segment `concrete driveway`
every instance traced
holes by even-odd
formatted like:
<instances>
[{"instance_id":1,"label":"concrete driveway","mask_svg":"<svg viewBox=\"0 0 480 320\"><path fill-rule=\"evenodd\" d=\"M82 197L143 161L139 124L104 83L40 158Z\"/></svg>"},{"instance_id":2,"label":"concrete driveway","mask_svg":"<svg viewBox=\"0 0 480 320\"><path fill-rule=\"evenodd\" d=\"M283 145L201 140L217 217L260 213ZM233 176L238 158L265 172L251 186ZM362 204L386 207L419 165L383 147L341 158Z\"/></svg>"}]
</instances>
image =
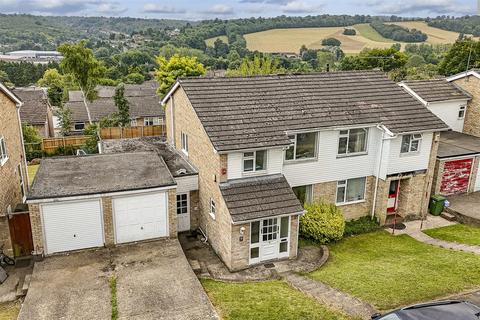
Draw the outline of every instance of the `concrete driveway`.
<instances>
[{"instance_id":1,"label":"concrete driveway","mask_svg":"<svg viewBox=\"0 0 480 320\"><path fill-rule=\"evenodd\" d=\"M178 319L182 320L207 319L217 319L217 316L201 285L191 269L177 240L161 240L156 241L123 246L112 249L102 249L46 258L44 261L36 264L34 270L30 287L18 319L111 319L111 293L108 280L115 276L117 284L117 302L119 319Z\"/></svg>"}]
</instances>

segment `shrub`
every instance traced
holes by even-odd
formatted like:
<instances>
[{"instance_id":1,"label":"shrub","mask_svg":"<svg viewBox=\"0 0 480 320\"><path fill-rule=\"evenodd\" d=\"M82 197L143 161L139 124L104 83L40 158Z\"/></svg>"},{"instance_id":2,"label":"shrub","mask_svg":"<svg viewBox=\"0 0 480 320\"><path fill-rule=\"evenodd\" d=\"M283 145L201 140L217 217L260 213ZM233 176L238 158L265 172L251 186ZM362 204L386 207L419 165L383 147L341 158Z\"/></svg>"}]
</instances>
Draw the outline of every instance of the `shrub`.
<instances>
[{"instance_id":1,"label":"shrub","mask_svg":"<svg viewBox=\"0 0 480 320\"><path fill-rule=\"evenodd\" d=\"M311 204L306 204L304 209L308 212L301 217L300 230L302 237L316 241L322 244L342 239L345 227L345 221L341 210L333 204L321 203L313 203Z\"/></svg>"},{"instance_id":2,"label":"shrub","mask_svg":"<svg viewBox=\"0 0 480 320\"><path fill-rule=\"evenodd\" d=\"M355 235L372 232L380 229L380 227L376 219L372 219L368 216L364 216L356 220L347 221L345 224L345 230L344 235L345 237Z\"/></svg>"},{"instance_id":3,"label":"shrub","mask_svg":"<svg viewBox=\"0 0 480 320\"><path fill-rule=\"evenodd\" d=\"M335 38L327 38L322 40L322 45L325 46L340 46L342 42Z\"/></svg>"},{"instance_id":4,"label":"shrub","mask_svg":"<svg viewBox=\"0 0 480 320\"><path fill-rule=\"evenodd\" d=\"M343 32L344 35L348 35L352 36L356 35L356 30L354 29L349 28L345 28Z\"/></svg>"}]
</instances>

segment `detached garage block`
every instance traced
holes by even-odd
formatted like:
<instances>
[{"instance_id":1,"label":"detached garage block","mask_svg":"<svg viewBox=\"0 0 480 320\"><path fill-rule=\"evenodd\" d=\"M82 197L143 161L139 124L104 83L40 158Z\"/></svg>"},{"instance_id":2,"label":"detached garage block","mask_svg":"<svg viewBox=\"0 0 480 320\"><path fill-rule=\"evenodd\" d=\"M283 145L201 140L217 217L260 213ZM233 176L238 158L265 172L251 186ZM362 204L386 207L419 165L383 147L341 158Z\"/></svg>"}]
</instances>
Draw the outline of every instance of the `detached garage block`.
<instances>
[{"instance_id":1,"label":"detached garage block","mask_svg":"<svg viewBox=\"0 0 480 320\"><path fill-rule=\"evenodd\" d=\"M155 153L139 152L135 153L109 154L78 157L49 158L42 162L27 200L30 206L32 230L36 255L46 255L63 252L165 237L176 237L176 212L175 207L176 183L162 158Z\"/></svg>"}]
</instances>

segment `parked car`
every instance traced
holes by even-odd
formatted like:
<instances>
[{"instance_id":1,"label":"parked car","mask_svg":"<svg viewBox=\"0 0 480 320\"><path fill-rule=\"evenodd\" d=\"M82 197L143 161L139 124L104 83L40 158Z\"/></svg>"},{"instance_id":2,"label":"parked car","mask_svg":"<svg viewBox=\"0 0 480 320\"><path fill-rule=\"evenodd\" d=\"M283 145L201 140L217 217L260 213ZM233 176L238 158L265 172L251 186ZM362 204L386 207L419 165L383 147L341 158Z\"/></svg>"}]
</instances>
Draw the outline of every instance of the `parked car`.
<instances>
[{"instance_id":1,"label":"parked car","mask_svg":"<svg viewBox=\"0 0 480 320\"><path fill-rule=\"evenodd\" d=\"M396 310L384 315L376 314L372 316L372 320L480 320L480 307L466 301L452 300L448 300L446 301L439 301L415 305Z\"/></svg>"}]
</instances>

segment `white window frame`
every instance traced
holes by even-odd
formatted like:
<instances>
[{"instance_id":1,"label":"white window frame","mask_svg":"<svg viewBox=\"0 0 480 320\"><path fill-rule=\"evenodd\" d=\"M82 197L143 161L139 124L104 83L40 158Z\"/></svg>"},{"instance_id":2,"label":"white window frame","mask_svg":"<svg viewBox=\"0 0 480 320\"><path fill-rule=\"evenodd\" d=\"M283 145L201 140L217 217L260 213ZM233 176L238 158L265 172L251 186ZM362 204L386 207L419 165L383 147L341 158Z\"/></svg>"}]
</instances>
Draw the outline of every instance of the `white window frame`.
<instances>
[{"instance_id":1,"label":"white window frame","mask_svg":"<svg viewBox=\"0 0 480 320\"><path fill-rule=\"evenodd\" d=\"M3 166L8 160L9 159L4 136L1 136L0 139L0 166Z\"/></svg>"},{"instance_id":2,"label":"white window frame","mask_svg":"<svg viewBox=\"0 0 480 320\"><path fill-rule=\"evenodd\" d=\"M465 119L466 112L467 108L467 105L462 105L459 107L458 114L458 119L461 120Z\"/></svg>"},{"instance_id":3,"label":"white window frame","mask_svg":"<svg viewBox=\"0 0 480 320\"><path fill-rule=\"evenodd\" d=\"M296 133L288 134L288 136L291 142L291 144L284 152L284 157L283 157L285 162L307 161L311 161L317 159L318 153L318 149L319 133L315 131L312 131L308 132L300 132ZM309 133L314 133L315 135L315 140L314 155L313 157L297 159L296 150L297 152L297 138L298 134L307 134ZM286 151L293 146L293 159L286 159Z\"/></svg>"},{"instance_id":4,"label":"white window frame","mask_svg":"<svg viewBox=\"0 0 480 320\"><path fill-rule=\"evenodd\" d=\"M181 132L181 148L184 153L188 155L188 134Z\"/></svg>"},{"instance_id":5,"label":"white window frame","mask_svg":"<svg viewBox=\"0 0 480 320\"><path fill-rule=\"evenodd\" d=\"M420 133L416 133L418 134L414 134L402 135L402 139L400 143L400 154L402 155L417 154L420 152L423 138L423 135ZM408 151L403 152L402 150L403 144L403 138L407 136L410 136L409 148ZM412 151L412 142L414 141L418 141L418 147L416 151Z\"/></svg>"},{"instance_id":6,"label":"white window frame","mask_svg":"<svg viewBox=\"0 0 480 320\"><path fill-rule=\"evenodd\" d=\"M210 198L210 210L209 214L214 221L216 218L216 204L214 200L212 199L214 198Z\"/></svg>"},{"instance_id":7,"label":"white window frame","mask_svg":"<svg viewBox=\"0 0 480 320\"><path fill-rule=\"evenodd\" d=\"M130 126L134 127L137 126L137 119L131 119L130 122Z\"/></svg>"},{"instance_id":8,"label":"white window frame","mask_svg":"<svg viewBox=\"0 0 480 320\"><path fill-rule=\"evenodd\" d=\"M338 131L339 135L338 134L337 149L337 157L344 157L360 155L364 155L368 154L368 150L369 144L368 146L369 138L369 128L368 128L362 127L364 128L356 128L342 129ZM350 137L350 131L354 129L363 129L365 132L365 149L364 151L354 152L350 152L349 153L348 148ZM346 148L345 153L341 153L339 152L340 146L339 146L341 138L347 138ZM343 131L347 131L347 133L342 133Z\"/></svg>"},{"instance_id":9,"label":"white window frame","mask_svg":"<svg viewBox=\"0 0 480 320\"><path fill-rule=\"evenodd\" d=\"M160 125L160 118L158 117L144 117L144 126Z\"/></svg>"},{"instance_id":10,"label":"white window frame","mask_svg":"<svg viewBox=\"0 0 480 320\"><path fill-rule=\"evenodd\" d=\"M257 150L253 151L247 151L242 153L242 170L243 174L249 174L256 173L265 172L267 171L268 157L268 151L266 150ZM256 170L256 155L258 151L263 151L265 154L265 159L264 168L260 170ZM245 171L245 161L247 160L253 160L253 167L251 171ZM246 153L251 153L254 155L252 156L245 156Z\"/></svg>"},{"instance_id":11,"label":"white window frame","mask_svg":"<svg viewBox=\"0 0 480 320\"><path fill-rule=\"evenodd\" d=\"M74 131L81 131L85 129L85 123L83 122L75 122L73 126L74 126ZM77 129L77 125L83 125L83 128L81 129Z\"/></svg>"},{"instance_id":12,"label":"white window frame","mask_svg":"<svg viewBox=\"0 0 480 320\"><path fill-rule=\"evenodd\" d=\"M190 210L190 201L189 197L190 198L188 193L178 193L176 197L176 203L177 215L179 215L178 210L180 208L185 208L185 207L181 206L182 201L186 201L186 208L187 211L184 213L180 213L180 215L187 214L189 214ZM182 197L185 196L186 200L183 200ZM180 202L180 207L179 205ZM180 196L180 200L179 198Z\"/></svg>"},{"instance_id":13,"label":"white window frame","mask_svg":"<svg viewBox=\"0 0 480 320\"><path fill-rule=\"evenodd\" d=\"M367 182L367 178L365 177L361 177L357 178L353 178L341 180L337 181L336 191L335 198L335 204L338 206L346 205L365 202L366 200L365 198L366 194ZM362 178L365 180L363 194L363 198L359 200L351 201L346 201L347 192L348 188L348 181L351 180L356 179L360 179ZM338 202L338 191L340 187L344 187L345 188L344 197L344 201L342 202Z\"/></svg>"}]
</instances>

